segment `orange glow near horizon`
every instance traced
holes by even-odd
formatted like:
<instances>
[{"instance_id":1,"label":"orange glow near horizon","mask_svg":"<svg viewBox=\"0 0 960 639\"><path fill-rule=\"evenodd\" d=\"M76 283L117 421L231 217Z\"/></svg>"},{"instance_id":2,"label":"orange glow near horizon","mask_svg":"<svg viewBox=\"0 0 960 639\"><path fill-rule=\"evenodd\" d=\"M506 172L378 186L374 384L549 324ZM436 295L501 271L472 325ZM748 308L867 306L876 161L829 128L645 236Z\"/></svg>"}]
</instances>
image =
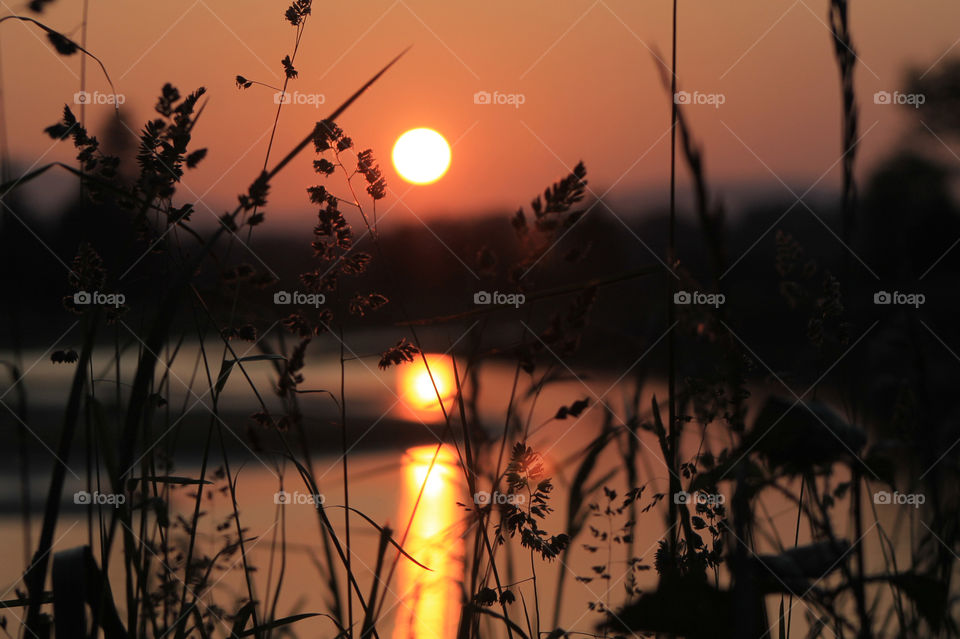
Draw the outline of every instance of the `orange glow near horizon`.
<instances>
[{"instance_id":1,"label":"orange glow near horizon","mask_svg":"<svg viewBox=\"0 0 960 639\"><path fill-rule=\"evenodd\" d=\"M451 149L444 136L430 128L417 128L408 131L399 137L394 146L392 155L393 163L399 175L408 182L419 185L430 184L442 178L449 167L451 159Z\"/></svg>"},{"instance_id":2,"label":"orange glow near horizon","mask_svg":"<svg viewBox=\"0 0 960 639\"><path fill-rule=\"evenodd\" d=\"M441 407L438 401L438 392L445 408L456 393L456 381L454 377L453 361L449 356L441 354L425 354L429 370L419 355L409 364L402 365L399 369L398 386L398 393L408 407L418 413L439 413Z\"/></svg>"},{"instance_id":3,"label":"orange glow near horizon","mask_svg":"<svg viewBox=\"0 0 960 639\"><path fill-rule=\"evenodd\" d=\"M408 448L403 457L402 496L398 516L405 525L416 504L416 509L404 547L417 561L432 570L428 571L404 559L400 569L400 602L394 628L393 639L430 639L455 636L459 613L457 608L462 565L459 558L462 552L462 543L457 524L457 501L460 497L456 454L450 446L426 445Z\"/></svg>"},{"instance_id":4,"label":"orange glow near horizon","mask_svg":"<svg viewBox=\"0 0 960 639\"><path fill-rule=\"evenodd\" d=\"M669 174L671 100L660 86L661 65L647 50L668 50L671 40L669 3L609 2L590 10L590 3L489 3L461 11L453 2L423 0L411 11L384 1L331 4L309 19L295 62L300 76L287 88L309 98L284 105L272 152L271 165L407 45L416 45L337 120L345 131L382 161L392 191L380 207L398 206L385 225L418 224L406 207L423 219L508 214L584 159L593 189L615 188L605 199L617 213L655 214L662 203ZM169 80L182 94L206 86L204 114L193 131L191 150L209 148L208 156L183 179L210 209L231 208L262 169L277 106L272 88L237 89L235 74L272 85L284 82L280 59L290 51L291 26L283 21L284 4L225 1L140 3L134 20L121 0L100 0L89 16L87 48L103 62L123 99L121 125L111 104L93 100L85 106L87 130L135 170L136 132L152 117L161 87ZM809 184L836 161L837 92L828 31L809 11L766 3L698 3L681 8L682 87L726 95L722 108L689 105L690 124L706 154L708 179L729 198L730 211L768 186L781 190L766 167L789 183ZM883 160L917 123L905 110L872 102L874 92L897 90L907 68L931 69L956 40L960 3L935 0L918 12L912 3L884 3L884 11L856 11L853 28L860 58L871 67L857 78L862 122L881 121L857 150L863 171ZM28 171L37 159L75 163L76 150L68 143L53 145L43 130L59 118L65 103L79 116L80 56L56 56L38 28L8 22L0 27L6 61L3 72L11 178ZM405 189L387 163L397 135L422 123L457 141L456 165L428 188ZM300 228L306 188L315 180L311 159L303 156L271 180L269 228ZM48 220L61 213L76 195L74 177L55 169L17 187ZM43 23L75 37L82 2L51 2L44 6ZM102 96L113 92L97 65L88 68L84 90ZM475 93L523 95L523 102L476 102ZM832 170L820 184L825 188L839 188L840 170ZM174 204L197 200L184 188ZM196 219L213 223L217 216L204 213ZM954 47L936 69L958 52Z\"/></svg>"}]
</instances>

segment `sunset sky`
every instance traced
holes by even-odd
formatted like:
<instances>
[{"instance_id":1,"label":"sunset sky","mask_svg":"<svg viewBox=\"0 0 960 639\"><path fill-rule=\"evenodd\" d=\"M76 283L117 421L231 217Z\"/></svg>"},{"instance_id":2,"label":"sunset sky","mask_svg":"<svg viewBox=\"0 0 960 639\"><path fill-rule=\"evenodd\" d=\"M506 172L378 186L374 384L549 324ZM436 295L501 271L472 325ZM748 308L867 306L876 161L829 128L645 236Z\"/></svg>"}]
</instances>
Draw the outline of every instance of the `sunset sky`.
<instances>
[{"instance_id":1,"label":"sunset sky","mask_svg":"<svg viewBox=\"0 0 960 639\"><path fill-rule=\"evenodd\" d=\"M469 4L431 0L367 0L316 3L295 62L300 75L290 88L325 103L284 106L273 156L277 160L318 120L408 44L414 48L338 122L361 148L372 147L392 189L377 211L403 221L516 208L582 158L589 169L592 192L615 206L639 194L665 197L669 147L669 95L660 86L655 55L669 56L669 2L621 0L503 1ZM789 196L774 174L802 193L839 159L839 89L827 22L827 0L766 0L762 2L694 2L680 3L679 70L681 90L723 95L723 105L692 105L687 109L699 140L706 146L708 176L736 202L751 191ZM211 212L223 213L261 168L275 111L273 91L257 85L243 92L233 83L236 74L274 85L282 84L281 59L293 49L294 29L282 19L287 2L240 0L175 0L135 3L99 0L90 7L88 48L102 59L122 96L134 133L150 115L161 86L168 80L184 92L205 85L210 99L195 134L195 145L210 148L207 160L187 177L178 197L203 202ZM907 68L927 70L960 51L960 3L942 1L918 3L873 0L853 4L852 30L861 63L856 70L861 113L861 172L866 171L922 119L922 111L873 103L875 91L901 89ZM72 156L67 143L55 144L42 133L79 88L79 57L62 58L53 53L37 29L9 21L0 25L6 127L17 170ZM404 184L390 164L391 145L403 131L420 126L435 128L453 144L453 161L447 176L430 186ZM317 182L306 154L277 180L267 213L288 221L312 213L304 188ZM80 4L60 2L39 19L79 40ZM29 188L54 210L59 179L51 178ZM86 115L93 132L100 132L113 107L91 104ZM477 91L523 96L502 99L521 104L474 104ZM110 91L95 65L88 65L88 91ZM827 191L838 184L840 170L838 164L816 187ZM24 13L22 6L3 3L3 11Z\"/></svg>"}]
</instances>

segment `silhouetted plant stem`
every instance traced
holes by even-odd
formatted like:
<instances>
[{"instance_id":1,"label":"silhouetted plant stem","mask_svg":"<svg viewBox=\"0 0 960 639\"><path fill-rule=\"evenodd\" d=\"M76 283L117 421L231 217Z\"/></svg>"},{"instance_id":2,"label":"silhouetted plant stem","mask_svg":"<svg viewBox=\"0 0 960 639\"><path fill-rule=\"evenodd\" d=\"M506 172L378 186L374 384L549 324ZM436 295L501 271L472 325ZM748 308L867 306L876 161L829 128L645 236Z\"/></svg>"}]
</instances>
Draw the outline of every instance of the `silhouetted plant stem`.
<instances>
[{"instance_id":1,"label":"silhouetted plant stem","mask_svg":"<svg viewBox=\"0 0 960 639\"><path fill-rule=\"evenodd\" d=\"M280 114L284 103L282 99L278 104L264 160L263 170L267 169L268 164L279 122ZM290 60L291 64L295 62L300 43L306 23L309 18L309 14L303 16L296 28L297 30L293 52L290 56ZM290 77L285 74L281 92L285 95L289 83Z\"/></svg>"},{"instance_id":2,"label":"silhouetted plant stem","mask_svg":"<svg viewBox=\"0 0 960 639\"><path fill-rule=\"evenodd\" d=\"M475 479L477 475L476 460L472 447L472 430L467 419L458 367L454 358L453 363L454 377L456 385L456 399L462 424L464 429L464 435L465 455L467 467L466 479L468 484L468 494L472 498L477 488ZM511 627L509 611L502 595L503 587L495 564L493 551L487 535L486 525L481 519L478 533L483 537L484 546L488 551L498 595L498 599L507 628L508 639L512 639L513 631ZM475 557L474 566L479 566L479 557Z\"/></svg>"},{"instance_id":3,"label":"silhouetted plant stem","mask_svg":"<svg viewBox=\"0 0 960 639\"><path fill-rule=\"evenodd\" d=\"M840 74L842 98L842 170L842 216L841 235L844 244L843 251L842 282L849 286L852 277L850 255L855 222L856 190L854 171L855 166L858 123L858 110L855 96L854 75L857 59L852 40L849 23L849 0L830 0L829 15L834 44L834 51ZM855 533L858 541L854 550L857 567L857 577L853 586L860 626L858 638L867 639L872 636L871 623L867 609L864 579L866 567L862 541L863 537L861 475L859 467L854 464L851 495ZM846 361L841 368L842 382L845 392L850 390L850 365Z\"/></svg>"},{"instance_id":4,"label":"silhouetted plant stem","mask_svg":"<svg viewBox=\"0 0 960 639\"><path fill-rule=\"evenodd\" d=\"M318 122L308 135L299 143L279 162L269 171L265 171L265 179L269 181L311 143L317 135L321 135L325 132L324 122L333 122L350 106L373 84L407 52L412 47L408 47L395 57L322 122Z\"/></svg>"},{"instance_id":5,"label":"silhouetted plant stem","mask_svg":"<svg viewBox=\"0 0 960 639\"><path fill-rule=\"evenodd\" d=\"M32 542L30 504L29 459L27 447L27 432L22 422L17 425L18 460L20 483L21 511L21 532L23 540L23 555L24 565L29 565L30 553ZM18 416L25 424L27 417L27 407L25 391L20 385L22 363L20 359L19 304L7 304L8 315L14 355L14 362L10 364L11 384L18 387ZM6 97L3 73L3 53L0 45L0 183L7 183L10 178L10 163L6 108L5 105ZM0 209L0 232L11 219L5 204ZM13 264L6 264L6 272L13 272Z\"/></svg>"},{"instance_id":6,"label":"silhouetted plant stem","mask_svg":"<svg viewBox=\"0 0 960 639\"><path fill-rule=\"evenodd\" d=\"M193 557L203 498L205 480L213 432L217 421L219 421L219 393L216 389L216 385L219 381L212 378L209 373L210 367L202 340L199 344L207 373L207 382L210 387L213 406L210 416L202 456L194 508L190 523L188 545L186 554L184 580L185 584L192 583ZM186 633L186 623L188 615L185 611L188 592L189 588L184 587L181 592L179 610L180 616L176 625L176 639L182 639ZM193 598L188 610L195 608L201 595L197 592Z\"/></svg>"},{"instance_id":7,"label":"silhouetted plant stem","mask_svg":"<svg viewBox=\"0 0 960 639\"><path fill-rule=\"evenodd\" d=\"M240 521L239 510L236 495L236 487L223 436L223 428L220 422L215 423L224 471L231 501L232 521L237 538L248 601L255 602L256 598L251 573L251 567L248 561L244 532ZM204 317L210 325L215 327L214 318L199 292L191 285L191 289L195 302L191 306L198 338L200 356L205 364L204 369L206 373L208 385L214 388L218 380L214 380L211 376L203 336L205 332L205 327L201 325L196 313L198 308L204 312ZM258 613L255 605L251 611L251 618L254 628L258 626ZM235 360L240 359L225 339L226 346ZM236 366L247 377L241 362L237 362ZM254 387L253 391L257 396L262 406L263 402Z\"/></svg>"},{"instance_id":8,"label":"silhouetted plant stem","mask_svg":"<svg viewBox=\"0 0 960 639\"><path fill-rule=\"evenodd\" d=\"M667 291L667 320L668 326L674 327L675 317L674 295L677 291L675 234L676 230L676 140L678 116L678 105L675 98L677 91L677 0L673 0L672 6L671 75L671 135L668 258L667 262L670 269ZM677 431L676 382L676 343L675 332L671 329L667 337L668 343L668 405L667 446L665 452L669 456L665 459L670 473L669 482L670 490L668 505L669 547L673 562L677 562L678 531L676 526L678 513L674 497L681 489L676 469L677 465L677 444L679 439Z\"/></svg>"},{"instance_id":9,"label":"silhouetted plant stem","mask_svg":"<svg viewBox=\"0 0 960 639\"><path fill-rule=\"evenodd\" d=\"M39 543L33 561L24 574L24 581L30 601L27 612L26 625L28 630L38 636L46 636L46 631L41 626L41 608L43 596L43 590L59 512L67 466L80 413L80 404L87 379L87 368L91 357L100 315L99 306L90 315L81 352L71 386L65 413L64 422L51 474L50 487L48 491Z\"/></svg>"},{"instance_id":10,"label":"silhouetted plant stem","mask_svg":"<svg viewBox=\"0 0 960 639\"><path fill-rule=\"evenodd\" d=\"M846 282L850 275L850 251L846 249L851 245L855 223L856 191L854 172L858 125L858 110L855 97L854 76L857 58L853 44L849 24L849 0L830 0L829 16L834 43L834 51L839 70L842 96L842 149L843 153L842 168L842 198L841 237L845 245L843 253L843 281Z\"/></svg>"},{"instance_id":11,"label":"silhouetted plant stem","mask_svg":"<svg viewBox=\"0 0 960 639\"><path fill-rule=\"evenodd\" d=\"M348 473L348 460L345 381L345 343L343 337L342 325L340 331L340 394L341 448L344 494L344 517L346 554L346 568L347 572L352 572L352 557L351 534L349 514L350 510ZM353 597L348 594L347 601L349 637L353 636L354 619L353 614ZM370 610L375 606L375 600L368 602L369 607L366 617L370 616Z\"/></svg>"},{"instance_id":12,"label":"silhouetted plant stem","mask_svg":"<svg viewBox=\"0 0 960 639\"><path fill-rule=\"evenodd\" d=\"M798 547L799 537L799 532L803 507L803 502L806 478L801 476L801 483L798 501L797 517L795 527L794 548ZM792 622L793 594L791 593L788 602L788 607L786 627L786 639L789 639L792 628Z\"/></svg>"},{"instance_id":13,"label":"silhouetted plant stem","mask_svg":"<svg viewBox=\"0 0 960 639\"><path fill-rule=\"evenodd\" d=\"M3 74L3 61L2 47L0 47L0 183L6 183L10 178L10 168L9 141L7 129L8 118L7 118L5 105L6 97Z\"/></svg>"}]
</instances>

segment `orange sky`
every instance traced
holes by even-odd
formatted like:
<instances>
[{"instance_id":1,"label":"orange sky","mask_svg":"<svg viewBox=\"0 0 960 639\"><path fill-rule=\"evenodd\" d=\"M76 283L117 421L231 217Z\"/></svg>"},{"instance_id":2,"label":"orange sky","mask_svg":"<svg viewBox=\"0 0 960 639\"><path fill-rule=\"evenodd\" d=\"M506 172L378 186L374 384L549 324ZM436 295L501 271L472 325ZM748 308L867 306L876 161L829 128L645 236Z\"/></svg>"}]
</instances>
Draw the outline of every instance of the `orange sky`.
<instances>
[{"instance_id":1,"label":"orange sky","mask_svg":"<svg viewBox=\"0 0 960 639\"><path fill-rule=\"evenodd\" d=\"M434 216L462 216L493 207L515 208L581 159L587 163L593 191L613 203L641 190L667 191L669 99L660 87L651 49L669 53L669 0L582 0L466 3L435 0L357 0L315 3L296 62L301 78L291 83L292 90L326 96L324 106L292 105L282 111L274 158L288 149L324 114L405 46L414 45L408 56L339 121L359 145L373 147L392 190L378 210L404 223ZM706 148L708 174L717 186L749 184L788 196L771 171L802 192L839 159L838 83L826 21L827 0L770 0L727 3L685 0L680 13L680 77L683 90L724 94L723 106L690 106L690 119ZM239 92L232 81L236 74L277 85L282 82L280 59L291 50L295 30L281 18L287 3L258 0L172 0L131 3L118 0L91 1L88 47L103 59L139 128L166 80L184 91L205 85L210 99L195 135L196 144L211 149L201 168L188 174L179 195L221 213L261 168L274 112L273 92L260 86ZM911 115L906 109L873 104L874 91L901 88L905 67L928 68L960 40L960 3L944 1L853 0L853 31L862 64L857 71L863 138L861 168L870 166L901 137ZM8 135L19 167L71 157L66 144L54 145L42 133L79 88L79 57L57 58L35 30L7 21L0 28ZM413 187L402 182L388 162L392 143L404 130L422 125L436 128L454 144L452 166L446 177L433 185ZM303 189L317 181L311 170L312 155L305 155L275 183L268 211L290 218L314 216ZM80 1L57 0L40 20L79 38ZM474 104L475 91L523 94L522 106ZM88 106L88 121L96 130L112 107ZM87 90L109 90L100 73L91 65ZM826 190L837 184L839 165L819 185ZM55 194L48 180L32 190ZM0 1L3 13L20 8Z\"/></svg>"}]
</instances>

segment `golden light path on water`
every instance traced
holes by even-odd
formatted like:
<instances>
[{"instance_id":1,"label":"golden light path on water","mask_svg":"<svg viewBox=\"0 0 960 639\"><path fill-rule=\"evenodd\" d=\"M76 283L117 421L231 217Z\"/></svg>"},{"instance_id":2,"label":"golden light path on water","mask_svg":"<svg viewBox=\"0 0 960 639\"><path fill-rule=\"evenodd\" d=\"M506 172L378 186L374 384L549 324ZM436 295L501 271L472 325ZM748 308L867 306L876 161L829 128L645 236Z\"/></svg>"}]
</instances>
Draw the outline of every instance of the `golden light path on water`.
<instances>
[{"instance_id":1,"label":"golden light path on water","mask_svg":"<svg viewBox=\"0 0 960 639\"><path fill-rule=\"evenodd\" d=\"M402 472L402 496L398 514L400 523L405 527L416 505L416 510L404 547L418 561L432 570L428 571L407 560L401 563L399 597L393 639L446 639L455 636L459 616L460 582L462 578L462 533L457 500L462 501L461 478L455 451L448 446L427 445L408 448L403 455Z\"/></svg>"}]
</instances>

